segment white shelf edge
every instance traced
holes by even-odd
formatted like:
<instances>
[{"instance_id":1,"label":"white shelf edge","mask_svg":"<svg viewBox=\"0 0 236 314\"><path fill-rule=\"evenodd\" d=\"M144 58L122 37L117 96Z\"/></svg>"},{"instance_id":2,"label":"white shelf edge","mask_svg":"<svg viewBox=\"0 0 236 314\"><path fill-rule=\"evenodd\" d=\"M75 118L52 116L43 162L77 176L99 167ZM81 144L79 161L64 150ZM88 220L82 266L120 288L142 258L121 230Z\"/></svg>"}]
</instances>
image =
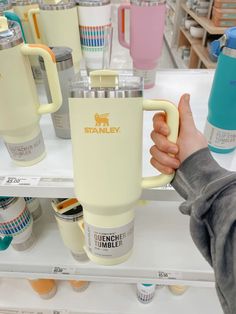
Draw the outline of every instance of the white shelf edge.
<instances>
[{"instance_id":1,"label":"white shelf edge","mask_svg":"<svg viewBox=\"0 0 236 314\"><path fill-rule=\"evenodd\" d=\"M141 202L136 209L135 234L134 249L133 253L126 263L108 267L97 265L91 262L81 263L75 261L72 257L68 249L64 246L62 241L50 207L48 200L44 200L44 212L43 216L35 226L35 233L37 241L32 248L24 252L16 252L11 248L7 251L1 253L0 266L0 277L25 278L81 279L91 281L129 283L146 282L166 284L186 284L190 286L205 287L212 287L214 284L214 275L213 271L194 246L188 230L189 218L183 215L178 212L178 205L165 202ZM149 243L156 249L150 250L146 243ZM147 225L149 228L149 232L143 231ZM174 237L170 236L170 231L176 235ZM146 211L149 215L144 215ZM191 258L186 255L190 254Z\"/></svg>"},{"instance_id":2,"label":"white shelf edge","mask_svg":"<svg viewBox=\"0 0 236 314\"><path fill-rule=\"evenodd\" d=\"M199 307L202 314L208 314L210 309L211 313L221 314L222 312L216 293L215 289L201 288L188 288L184 294L180 296L176 296L171 293L167 287L157 288L152 302L146 305L139 302L136 295L136 285L128 284L119 284L113 283L107 284L95 283L91 283L85 291L79 292L73 291L68 282L56 281L57 291L54 297L48 300L42 300L33 290L28 282L24 280L11 280L3 279L0 286L0 293L2 297L0 301L0 314L6 314L10 313L21 314L31 313L32 314L53 314L104 313L111 314L123 313L125 314L142 313L147 310L149 314L158 312L163 313L172 313L174 310L176 314L185 314L189 313L191 308L191 313L197 314ZM14 295L14 302L11 296Z\"/></svg>"}]
</instances>

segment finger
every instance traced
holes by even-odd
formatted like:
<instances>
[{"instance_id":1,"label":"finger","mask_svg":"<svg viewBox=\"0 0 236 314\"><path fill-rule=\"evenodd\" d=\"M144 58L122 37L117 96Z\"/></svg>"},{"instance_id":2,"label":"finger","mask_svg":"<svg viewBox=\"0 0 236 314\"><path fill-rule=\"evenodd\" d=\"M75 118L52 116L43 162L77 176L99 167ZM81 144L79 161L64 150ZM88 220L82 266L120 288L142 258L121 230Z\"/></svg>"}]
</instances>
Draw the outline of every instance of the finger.
<instances>
[{"instance_id":1,"label":"finger","mask_svg":"<svg viewBox=\"0 0 236 314\"><path fill-rule=\"evenodd\" d=\"M169 175L173 173L174 173L174 169L167 167L163 165L162 165L153 158L151 158L150 162L152 166L162 173L165 174Z\"/></svg>"},{"instance_id":2,"label":"finger","mask_svg":"<svg viewBox=\"0 0 236 314\"><path fill-rule=\"evenodd\" d=\"M179 168L180 164L179 160L177 158L170 156L167 154L163 152L158 150L156 146L152 146L151 150L150 148L150 153L155 160L161 164L167 167L175 169Z\"/></svg>"},{"instance_id":3,"label":"finger","mask_svg":"<svg viewBox=\"0 0 236 314\"><path fill-rule=\"evenodd\" d=\"M166 122L166 117L165 113L158 113L154 115L153 120L153 127L155 131L166 136L170 135L169 134L169 128Z\"/></svg>"},{"instance_id":4,"label":"finger","mask_svg":"<svg viewBox=\"0 0 236 314\"><path fill-rule=\"evenodd\" d=\"M151 139L152 139L154 143L160 151L167 153L173 154L177 154L178 152L178 146L174 143L170 142L164 135L156 133L154 130L151 134Z\"/></svg>"},{"instance_id":5,"label":"finger","mask_svg":"<svg viewBox=\"0 0 236 314\"><path fill-rule=\"evenodd\" d=\"M190 95L188 94L184 94L181 98L178 106L180 117L181 130L191 132L191 130L195 130L196 128L193 117L190 105Z\"/></svg>"}]
</instances>

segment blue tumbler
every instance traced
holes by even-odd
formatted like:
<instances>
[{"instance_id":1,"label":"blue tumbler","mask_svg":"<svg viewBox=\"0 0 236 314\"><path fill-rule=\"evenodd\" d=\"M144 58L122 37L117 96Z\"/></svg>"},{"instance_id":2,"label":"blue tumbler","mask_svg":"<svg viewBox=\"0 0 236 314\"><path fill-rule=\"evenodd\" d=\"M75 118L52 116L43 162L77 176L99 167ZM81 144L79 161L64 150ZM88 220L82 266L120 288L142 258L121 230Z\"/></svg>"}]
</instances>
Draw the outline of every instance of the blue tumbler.
<instances>
[{"instance_id":1,"label":"blue tumbler","mask_svg":"<svg viewBox=\"0 0 236 314\"><path fill-rule=\"evenodd\" d=\"M227 29L224 35L218 40L211 43L211 51L214 56L218 58L217 66L208 103L208 115L204 133L208 141L209 149L214 152L219 153L229 153L235 150L236 146L236 27Z\"/></svg>"}]
</instances>

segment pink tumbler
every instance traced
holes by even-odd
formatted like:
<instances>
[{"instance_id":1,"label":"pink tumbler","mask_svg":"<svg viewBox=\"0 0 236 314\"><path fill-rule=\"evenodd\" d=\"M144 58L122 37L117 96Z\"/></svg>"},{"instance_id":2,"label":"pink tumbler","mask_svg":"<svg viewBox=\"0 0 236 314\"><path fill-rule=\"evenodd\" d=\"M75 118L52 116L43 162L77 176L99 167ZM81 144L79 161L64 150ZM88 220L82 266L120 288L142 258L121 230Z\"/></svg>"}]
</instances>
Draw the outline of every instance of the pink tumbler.
<instances>
[{"instance_id":1,"label":"pink tumbler","mask_svg":"<svg viewBox=\"0 0 236 314\"><path fill-rule=\"evenodd\" d=\"M131 0L131 4L120 4L118 11L118 31L120 44L126 48L130 49L130 54L133 60L133 64L135 75L142 76L144 79L144 88L152 88L155 84L156 69L158 60L160 57L162 49L164 29L166 6L164 0ZM125 10L130 10L130 44L125 39Z\"/></svg>"}]
</instances>

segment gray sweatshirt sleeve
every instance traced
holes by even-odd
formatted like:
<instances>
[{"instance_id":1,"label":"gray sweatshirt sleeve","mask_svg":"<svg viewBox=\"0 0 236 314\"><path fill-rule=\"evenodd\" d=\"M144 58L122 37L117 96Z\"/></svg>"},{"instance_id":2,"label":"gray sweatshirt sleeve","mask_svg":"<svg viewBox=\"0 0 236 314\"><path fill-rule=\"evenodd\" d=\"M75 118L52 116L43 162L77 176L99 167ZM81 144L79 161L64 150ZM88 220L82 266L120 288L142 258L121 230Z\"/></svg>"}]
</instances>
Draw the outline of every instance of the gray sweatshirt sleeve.
<instances>
[{"instance_id":1,"label":"gray sweatshirt sleeve","mask_svg":"<svg viewBox=\"0 0 236 314\"><path fill-rule=\"evenodd\" d=\"M212 156L207 148L200 150L193 154L185 160L177 171L172 184L177 191L186 201L180 205L180 210L183 214L190 215L190 231L194 242L205 258L213 268L215 273L216 289L225 314L236 314L236 173L228 171L219 166Z\"/></svg>"}]
</instances>

